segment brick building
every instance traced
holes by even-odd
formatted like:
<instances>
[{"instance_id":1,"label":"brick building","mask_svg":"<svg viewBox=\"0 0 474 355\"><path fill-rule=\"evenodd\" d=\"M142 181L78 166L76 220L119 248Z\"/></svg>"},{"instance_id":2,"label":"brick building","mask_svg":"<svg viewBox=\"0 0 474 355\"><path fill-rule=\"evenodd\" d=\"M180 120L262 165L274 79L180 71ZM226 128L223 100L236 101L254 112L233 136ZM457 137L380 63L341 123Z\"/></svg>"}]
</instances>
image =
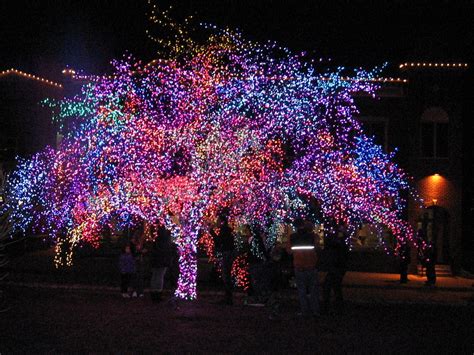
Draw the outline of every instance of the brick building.
<instances>
[{"instance_id":1,"label":"brick building","mask_svg":"<svg viewBox=\"0 0 474 355\"><path fill-rule=\"evenodd\" d=\"M379 93L379 99L375 100L362 97L358 99L361 113L360 119L369 134L374 134L379 143L389 152L398 147L397 161L414 179L414 184L423 202L422 209L415 203L410 203L406 216L412 225L424 231L427 239L436 243L437 263L449 265L452 272L457 273L461 267L470 264L472 236L469 232L470 228L469 216L463 213L463 201L467 197L465 189L470 190L473 181L468 181L463 173L463 141L464 93L468 67L467 63L420 63L403 63L398 66L399 75L404 79L392 79L384 83ZM413 265L416 260L416 253L412 252Z\"/></svg>"}]
</instances>

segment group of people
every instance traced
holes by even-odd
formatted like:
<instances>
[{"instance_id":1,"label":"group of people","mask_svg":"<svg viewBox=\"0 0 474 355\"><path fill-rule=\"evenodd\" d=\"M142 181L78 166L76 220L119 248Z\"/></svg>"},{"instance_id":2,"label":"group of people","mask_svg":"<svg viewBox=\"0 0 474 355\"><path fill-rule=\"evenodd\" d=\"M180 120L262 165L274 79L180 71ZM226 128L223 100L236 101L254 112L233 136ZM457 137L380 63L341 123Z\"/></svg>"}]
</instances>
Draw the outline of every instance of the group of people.
<instances>
[{"instance_id":1,"label":"group of people","mask_svg":"<svg viewBox=\"0 0 474 355\"><path fill-rule=\"evenodd\" d=\"M284 258L291 259L298 292L300 307L298 314L304 317L318 317L321 312L318 268L319 264L319 241L312 224L298 217L294 222L295 232L290 235L286 245L269 248L265 245L266 231L260 226L251 226L247 225L242 228L243 246L240 251L246 254L250 284L248 295L248 304L259 305L271 304L272 312L276 313L279 306L275 296L282 283L281 262ZM145 255L149 258L151 269L150 287L152 300L158 302L162 300L164 277L173 260L173 245L170 231L160 224L155 224L155 239L148 249L144 247L143 228L139 227L134 232L130 242L124 246L118 262L121 276L121 293L124 298L143 297L145 274ZM344 225L329 221L325 226L324 252L326 256L327 272L323 287L323 311L328 311L331 307L331 295L334 294L334 309L341 311L343 306L342 281L346 271L348 257L347 234ZM225 296L222 302L232 306L234 284L232 276L232 268L237 253L234 230L229 224L227 216L223 214L218 217L217 223L209 228L210 233L214 240L215 254L220 263L221 278L224 286Z\"/></svg>"},{"instance_id":2,"label":"group of people","mask_svg":"<svg viewBox=\"0 0 474 355\"><path fill-rule=\"evenodd\" d=\"M278 267L284 252L292 258L295 279L299 297L300 309L299 315L306 317L318 317L321 312L320 308L318 267L319 263L318 240L311 224L298 217L293 223L296 230L289 238L287 244L284 248L278 247L269 250L265 244L265 233L260 226L244 226L242 233L244 238L243 253L246 254L249 267L250 285L250 291L253 297L253 305L271 304L273 313L279 308L275 300L275 294L280 284L280 271ZM325 244L325 251L328 271L324 282L323 293L324 311L328 311L330 307L331 294L334 294L334 309L341 312L343 305L342 281L346 271L349 252L347 244L347 232L343 225L332 222L326 223ZM215 231L213 227L209 230L214 239L216 255L220 258L221 274L225 292L224 304L233 304L233 283L231 273L232 265L236 254L233 229L229 226L227 216L219 216Z\"/></svg>"},{"instance_id":3,"label":"group of people","mask_svg":"<svg viewBox=\"0 0 474 355\"><path fill-rule=\"evenodd\" d=\"M288 238L286 245L268 247L265 243L266 231L260 226L245 225L239 233L243 241L239 251L246 256L250 286L246 300L247 304L262 306L271 303L273 313L279 305L275 300L278 289L282 284L282 261L291 259L300 306L299 316L307 317L317 317L323 312L334 311L338 312L343 310L342 282L347 269L349 250L347 242L348 233L343 223L338 223L334 220L326 220L324 226L324 265L327 272L323 285L322 294L323 306L320 305L320 292L318 271L320 263L319 240L311 223L298 217L293 223L295 230ZM121 293L123 298L144 297L145 263L145 254L149 257L151 269L150 287L152 301L161 302L165 275L172 264L174 256L174 250L170 231L160 224L155 224L155 238L149 249L144 248L143 227L136 228L130 242L124 246L118 262L121 276ZM209 231L214 241L214 251L220 267L221 277L224 286L225 296L222 302L228 305L233 305L233 286L232 267L237 254L234 231L229 224L227 215L221 214L215 225L209 226ZM434 285L436 281L435 268L435 253L433 245L428 243L423 250L422 261L426 269L427 285ZM410 246L406 243L400 246L400 283L408 282L408 266L411 260ZM331 305L332 293L334 299Z\"/></svg>"},{"instance_id":4,"label":"group of people","mask_svg":"<svg viewBox=\"0 0 474 355\"><path fill-rule=\"evenodd\" d=\"M434 242L430 240L426 240L423 230L421 228L416 236L419 244L418 253L418 259L422 266L426 271L426 279L425 286L434 286L436 283L436 273L435 269L436 265L436 250ZM399 253L400 263L400 283L405 284L409 281L408 276L408 267L411 262L411 249L408 241L400 245Z\"/></svg>"},{"instance_id":5,"label":"group of people","mask_svg":"<svg viewBox=\"0 0 474 355\"><path fill-rule=\"evenodd\" d=\"M123 298L140 297L144 297L144 286L146 265L145 262L145 255L149 253L151 269L150 287L152 300L158 302L162 300L162 296L165 274L172 264L173 258L173 246L170 232L162 225L158 224L153 228L156 228L156 237L151 246L151 250L147 250L144 246L143 229L142 227L137 228L130 242L124 245L119 260L119 267L121 279L121 293Z\"/></svg>"}]
</instances>

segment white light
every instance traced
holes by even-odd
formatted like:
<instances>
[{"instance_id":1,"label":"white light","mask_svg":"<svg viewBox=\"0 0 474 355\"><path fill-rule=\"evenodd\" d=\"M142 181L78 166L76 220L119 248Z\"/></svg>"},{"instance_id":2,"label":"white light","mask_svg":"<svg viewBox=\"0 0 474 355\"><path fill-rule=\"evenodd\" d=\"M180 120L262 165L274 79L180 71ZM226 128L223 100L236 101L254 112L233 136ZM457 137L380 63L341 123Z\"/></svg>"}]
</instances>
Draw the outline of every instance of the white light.
<instances>
[{"instance_id":1,"label":"white light","mask_svg":"<svg viewBox=\"0 0 474 355\"><path fill-rule=\"evenodd\" d=\"M293 246L292 245L291 250L310 250L314 249L314 246Z\"/></svg>"}]
</instances>

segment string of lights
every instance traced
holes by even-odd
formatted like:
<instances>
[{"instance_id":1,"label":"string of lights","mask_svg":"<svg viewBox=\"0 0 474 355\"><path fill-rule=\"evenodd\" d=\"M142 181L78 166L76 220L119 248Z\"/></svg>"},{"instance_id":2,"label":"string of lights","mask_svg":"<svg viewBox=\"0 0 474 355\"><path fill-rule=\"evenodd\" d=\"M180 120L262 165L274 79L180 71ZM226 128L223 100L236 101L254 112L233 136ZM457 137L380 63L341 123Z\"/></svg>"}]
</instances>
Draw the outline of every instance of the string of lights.
<instances>
[{"instance_id":1,"label":"string of lights","mask_svg":"<svg viewBox=\"0 0 474 355\"><path fill-rule=\"evenodd\" d=\"M11 68L11 69L0 71L0 76L8 75L11 74L15 74L26 78L35 80L55 87L62 88L63 88L63 85L59 83L28 73L22 71L14 68Z\"/></svg>"},{"instance_id":2,"label":"string of lights","mask_svg":"<svg viewBox=\"0 0 474 355\"><path fill-rule=\"evenodd\" d=\"M399 65L399 68L402 69L424 68L446 68L463 69L468 68L468 63L457 63L431 62L407 62Z\"/></svg>"}]
</instances>

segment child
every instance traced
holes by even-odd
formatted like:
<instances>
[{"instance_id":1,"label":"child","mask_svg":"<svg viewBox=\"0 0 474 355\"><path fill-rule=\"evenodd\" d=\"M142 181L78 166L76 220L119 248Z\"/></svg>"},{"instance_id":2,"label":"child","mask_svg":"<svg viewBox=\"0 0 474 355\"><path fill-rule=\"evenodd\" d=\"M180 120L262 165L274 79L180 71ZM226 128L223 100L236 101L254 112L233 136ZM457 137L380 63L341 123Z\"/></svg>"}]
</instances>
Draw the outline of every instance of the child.
<instances>
[{"instance_id":1,"label":"child","mask_svg":"<svg viewBox=\"0 0 474 355\"><path fill-rule=\"evenodd\" d=\"M123 298L129 298L128 290L130 283L132 277L135 272L135 261L133 256L131 252L131 248L129 244L126 244L123 249L119 259L119 267L121 275L121 292Z\"/></svg>"}]
</instances>

